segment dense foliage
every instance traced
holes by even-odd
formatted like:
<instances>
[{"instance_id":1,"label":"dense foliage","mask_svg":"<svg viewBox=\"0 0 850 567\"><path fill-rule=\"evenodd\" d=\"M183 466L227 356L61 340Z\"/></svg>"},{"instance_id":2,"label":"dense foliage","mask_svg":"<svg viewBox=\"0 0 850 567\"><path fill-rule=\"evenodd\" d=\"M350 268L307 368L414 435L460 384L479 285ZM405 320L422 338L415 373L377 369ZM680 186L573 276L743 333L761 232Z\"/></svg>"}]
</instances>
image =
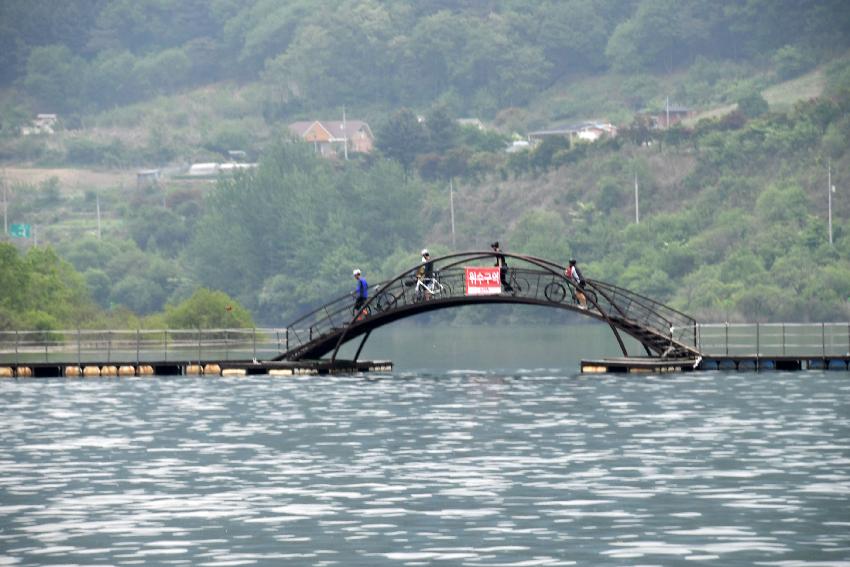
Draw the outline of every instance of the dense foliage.
<instances>
[{"instance_id":1,"label":"dense foliage","mask_svg":"<svg viewBox=\"0 0 850 567\"><path fill-rule=\"evenodd\" d=\"M322 300L346 287L352 287L351 270L359 266L368 276L394 253L409 254L420 247L423 220L421 211L425 196L422 184L406 176L396 163L386 160L363 166L355 162L339 167L314 155L308 145L280 144L267 154L257 171L220 181L216 190L209 196L187 255L187 264L193 267L197 280L210 288L224 290L252 309L261 321L279 323L305 306Z\"/></svg>"},{"instance_id":2,"label":"dense foliage","mask_svg":"<svg viewBox=\"0 0 850 567\"><path fill-rule=\"evenodd\" d=\"M171 328L223 328L250 327L254 324L250 313L225 293L200 289L181 303L165 305L165 313L152 313L148 318L140 319L136 314L145 310L129 310L136 305L114 305L107 311L95 303L91 294L105 286L96 282L91 270L82 275L69 263L60 258L51 247L32 247L23 255L12 244L0 242L0 330L47 330L90 328L117 328L162 327L167 325ZM146 286L140 285L131 291L144 294ZM118 254L125 262L131 258ZM118 286L115 293L120 294L122 286Z\"/></svg>"},{"instance_id":3,"label":"dense foliage","mask_svg":"<svg viewBox=\"0 0 850 567\"><path fill-rule=\"evenodd\" d=\"M49 248L32 248L22 257L16 248L10 244L0 242L0 329L24 329L45 330L63 327L72 328L84 325L96 317L96 307L90 298L83 279L68 262L61 259Z\"/></svg>"},{"instance_id":4,"label":"dense foliage","mask_svg":"<svg viewBox=\"0 0 850 567\"><path fill-rule=\"evenodd\" d=\"M253 326L252 317L248 311L223 292L199 288L190 298L175 306L167 306L164 318L166 328L173 329L188 329L192 328L211 329L249 328Z\"/></svg>"},{"instance_id":5,"label":"dense foliage","mask_svg":"<svg viewBox=\"0 0 850 567\"><path fill-rule=\"evenodd\" d=\"M454 109L491 117L500 109L526 104L533 95L565 76L614 69L636 73L686 68L700 59L704 68L749 58L772 59L784 79L811 67L822 53L837 53L850 46L850 4L842 0L736 0L719 3L711 0L548 0L537 2L514 0L445 2L413 0L280 1L185 0L5 0L0 5L0 82L16 84L37 100L41 110L72 114L110 107L221 80L262 78L267 92L264 103L268 119L307 109L338 107L343 104L418 105L441 101Z\"/></svg>"},{"instance_id":6,"label":"dense foliage","mask_svg":"<svg viewBox=\"0 0 850 567\"><path fill-rule=\"evenodd\" d=\"M850 167L848 148L850 95L838 99L803 102L788 113L769 113L751 121L740 115L700 123L696 128L655 131L650 135L651 146L629 144L585 146L583 156L576 161L569 152L555 153L548 162L550 170L537 179L541 186L556 184L540 194L547 207L529 207L516 219L496 217L496 221L512 227L505 241L512 249L560 259L573 255L584 261L588 277L609 281L674 305L705 320L787 321L802 320L846 320L850 315L850 210L845 191L833 194L833 246L827 242L827 167L832 168L833 182ZM510 202L522 197L504 181L491 188L475 187L473 201L485 198L482 192L499 196L493 210L509 210ZM636 179L640 189L641 223L634 224L633 187ZM488 237L461 223L469 238L481 241Z\"/></svg>"}]
</instances>

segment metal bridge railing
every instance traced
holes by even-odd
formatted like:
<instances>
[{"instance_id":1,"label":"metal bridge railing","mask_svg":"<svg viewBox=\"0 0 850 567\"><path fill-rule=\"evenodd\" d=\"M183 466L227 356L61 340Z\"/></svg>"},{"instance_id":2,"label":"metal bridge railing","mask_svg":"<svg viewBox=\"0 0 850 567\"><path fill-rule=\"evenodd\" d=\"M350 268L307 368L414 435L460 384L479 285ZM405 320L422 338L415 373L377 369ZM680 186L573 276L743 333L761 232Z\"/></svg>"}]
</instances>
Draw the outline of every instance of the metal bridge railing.
<instances>
[{"instance_id":1,"label":"metal bridge railing","mask_svg":"<svg viewBox=\"0 0 850 567\"><path fill-rule=\"evenodd\" d=\"M595 293L599 307L611 319L615 321L624 319L642 328L651 330L662 336L668 337L677 342L689 347L697 348L696 333L696 321L691 317L670 307L649 298L623 288L603 282L592 280L588 282L588 288Z\"/></svg>"},{"instance_id":2,"label":"metal bridge railing","mask_svg":"<svg viewBox=\"0 0 850 567\"><path fill-rule=\"evenodd\" d=\"M663 350L670 346L681 355L696 350L696 321L687 315L651 299L610 284L589 280L586 289L588 313L602 319L606 319L641 336L656 350ZM394 278L372 286L365 318L408 307L424 301L439 302L456 300L465 296L465 266L493 266L495 254L488 252L469 252L454 254L434 260L434 275L439 284L426 291L416 284L415 274L418 266ZM507 285L500 296L536 302L578 306L576 289L572 282L563 276L564 267L543 259L527 256L505 254L512 264L507 273ZM308 313L289 326L300 330L291 332L291 354L297 355L330 335L360 322L352 310L355 298L347 293Z\"/></svg>"},{"instance_id":3,"label":"metal bridge railing","mask_svg":"<svg viewBox=\"0 0 850 567\"><path fill-rule=\"evenodd\" d=\"M0 364L53 363L172 362L188 362L204 360L215 360L219 361L265 359L272 358L287 349L287 337L292 331L284 328L177 330L76 330L28 331L0 331Z\"/></svg>"},{"instance_id":4,"label":"metal bridge railing","mask_svg":"<svg viewBox=\"0 0 850 567\"><path fill-rule=\"evenodd\" d=\"M698 336L698 347L703 356L764 356L813 357L850 356L850 323L758 323L752 324L721 323L717 324L699 324L697 328Z\"/></svg>"},{"instance_id":5,"label":"metal bridge railing","mask_svg":"<svg viewBox=\"0 0 850 567\"><path fill-rule=\"evenodd\" d=\"M438 283L428 282L428 290L416 284L416 267L392 280L387 280L371 286L368 313L364 318L429 302L447 302L466 297L465 288L465 266L482 264L482 255L475 255L460 266L458 262L447 262L442 269L435 269L433 279ZM341 296L301 317L290 325L290 348L296 350L349 325L357 324L360 316L353 311L354 299L351 293ZM515 291L505 292L501 296L542 302L567 303L576 304L576 298L572 286L564 277L543 269L522 267L510 267L507 274L508 284ZM558 282L564 287L563 295L546 296L546 287L553 282ZM483 256L483 260L492 266L492 257Z\"/></svg>"}]
</instances>

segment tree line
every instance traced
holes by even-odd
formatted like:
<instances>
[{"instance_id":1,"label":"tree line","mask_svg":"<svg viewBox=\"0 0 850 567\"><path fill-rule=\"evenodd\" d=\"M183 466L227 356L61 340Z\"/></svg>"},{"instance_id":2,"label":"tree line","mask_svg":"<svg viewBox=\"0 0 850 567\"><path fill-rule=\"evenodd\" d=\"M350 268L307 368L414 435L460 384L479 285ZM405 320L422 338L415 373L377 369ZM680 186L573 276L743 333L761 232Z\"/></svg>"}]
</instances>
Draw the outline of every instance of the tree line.
<instances>
[{"instance_id":1,"label":"tree line","mask_svg":"<svg viewBox=\"0 0 850 567\"><path fill-rule=\"evenodd\" d=\"M393 107L438 103L492 117L497 110L526 104L534 95L564 77L610 70L633 74L684 69L701 60L713 65L749 59L774 60L781 73L790 76L811 67L826 54L840 53L850 45L850 6L842 0L803 2L795 0L566 0L416 1L345 0L341 2L250 0L245 2L193 0L7 0L0 4L0 84L19 88L40 110L78 115L222 80L264 81L266 118L286 116L305 110L367 103Z\"/></svg>"},{"instance_id":2,"label":"tree line","mask_svg":"<svg viewBox=\"0 0 850 567\"><path fill-rule=\"evenodd\" d=\"M0 241L0 331L45 331L75 329L170 328L175 329L198 328L243 328L254 326L251 314L241 305L223 292L201 288L195 289L191 295L182 301L158 306L162 311L141 314L123 306L106 309L94 300L91 288L86 285L86 278L69 262L61 258L52 247L34 247L23 253L10 243Z\"/></svg>"}]
</instances>

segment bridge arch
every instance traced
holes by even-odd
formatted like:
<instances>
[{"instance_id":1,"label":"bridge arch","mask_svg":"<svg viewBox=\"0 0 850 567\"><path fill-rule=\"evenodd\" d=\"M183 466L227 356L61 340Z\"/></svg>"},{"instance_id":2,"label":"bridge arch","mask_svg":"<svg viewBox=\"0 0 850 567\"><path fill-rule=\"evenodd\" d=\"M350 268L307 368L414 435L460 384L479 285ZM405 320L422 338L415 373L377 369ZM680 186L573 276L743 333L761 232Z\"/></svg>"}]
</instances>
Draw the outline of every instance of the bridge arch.
<instances>
[{"instance_id":1,"label":"bridge arch","mask_svg":"<svg viewBox=\"0 0 850 567\"><path fill-rule=\"evenodd\" d=\"M287 326L287 348L275 360L318 359L330 353L334 362L342 345L357 338L363 337L354 358L358 358L366 341L373 330L404 318L435 310L480 304L515 304L538 305L571 311L602 321L609 325L624 355L629 356L620 333L629 335L636 339L650 356L695 358L699 354L696 347L696 321L687 315L642 295L598 280L587 279L585 290L587 308L582 308L576 300L576 287L564 275L564 266L538 257L501 252L497 255L491 251L473 251L450 254L433 260L434 278L426 287L416 281L415 274L421 263L391 278L370 287L370 297L359 312L353 312L353 297L349 294L338 297L301 317ZM499 254L510 260L505 291L495 295L466 295L465 267L493 266Z\"/></svg>"}]
</instances>

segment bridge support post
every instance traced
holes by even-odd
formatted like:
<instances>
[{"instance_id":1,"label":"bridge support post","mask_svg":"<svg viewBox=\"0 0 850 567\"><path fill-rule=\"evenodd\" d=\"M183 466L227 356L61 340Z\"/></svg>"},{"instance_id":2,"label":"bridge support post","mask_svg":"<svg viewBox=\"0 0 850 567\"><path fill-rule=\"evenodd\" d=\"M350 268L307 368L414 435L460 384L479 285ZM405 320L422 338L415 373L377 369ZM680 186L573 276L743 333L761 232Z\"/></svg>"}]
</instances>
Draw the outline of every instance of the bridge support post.
<instances>
[{"instance_id":1,"label":"bridge support post","mask_svg":"<svg viewBox=\"0 0 850 567\"><path fill-rule=\"evenodd\" d=\"M353 358L353 362L356 362L358 359L363 347L365 344L371 333L371 331L368 331L364 336Z\"/></svg>"},{"instance_id":2,"label":"bridge support post","mask_svg":"<svg viewBox=\"0 0 850 567\"><path fill-rule=\"evenodd\" d=\"M624 356L628 358L628 353L623 341L618 331L614 325L609 322L609 326L611 327L613 333ZM647 352L651 357L651 354L647 348Z\"/></svg>"}]
</instances>

